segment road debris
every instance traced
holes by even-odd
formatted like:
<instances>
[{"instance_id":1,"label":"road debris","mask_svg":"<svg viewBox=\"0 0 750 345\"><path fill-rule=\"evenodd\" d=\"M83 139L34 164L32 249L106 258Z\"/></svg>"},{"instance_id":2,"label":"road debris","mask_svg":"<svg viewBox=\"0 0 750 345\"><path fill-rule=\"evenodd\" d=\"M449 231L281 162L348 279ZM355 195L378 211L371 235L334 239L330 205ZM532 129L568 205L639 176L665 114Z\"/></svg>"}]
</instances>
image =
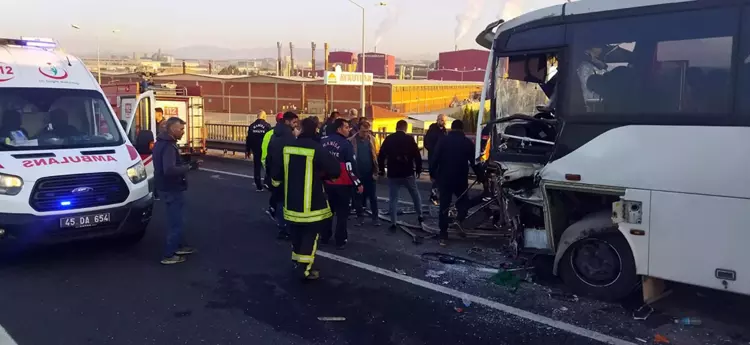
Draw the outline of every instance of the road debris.
<instances>
[{"instance_id":1,"label":"road debris","mask_svg":"<svg viewBox=\"0 0 750 345\"><path fill-rule=\"evenodd\" d=\"M401 269L395 268L394 271L395 272L402 275L407 275L406 271Z\"/></svg>"},{"instance_id":2,"label":"road debris","mask_svg":"<svg viewBox=\"0 0 750 345\"><path fill-rule=\"evenodd\" d=\"M697 326L702 324L702 320L700 318L694 317L682 317L684 318L675 319L673 323L678 324L682 326Z\"/></svg>"},{"instance_id":3,"label":"road debris","mask_svg":"<svg viewBox=\"0 0 750 345\"><path fill-rule=\"evenodd\" d=\"M438 278L447 272L443 271L439 271L431 270L427 270L426 275L426 277L431 278Z\"/></svg>"},{"instance_id":4,"label":"road debris","mask_svg":"<svg viewBox=\"0 0 750 345\"><path fill-rule=\"evenodd\" d=\"M671 343L669 339L664 336L660 334L656 334L654 337L654 343L657 344L669 344Z\"/></svg>"},{"instance_id":5,"label":"road debris","mask_svg":"<svg viewBox=\"0 0 750 345\"><path fill-rule=\"evenodd\" d=\"M570 293L560 292L549 292L549 297L557 300L571 302L578 302L579 300L578 296L574 294Z\"/></svg>"},{"instance_id":6,"label":"road debris","mask_svg":"<svg viewBox=\"0 0 750 345\"><path fill-rule=\"evenodd\" d=\"M515 292L518 288L522 280L511 272L505 271L501 271L491 277L490 276L490 281L495 284L512 288L512 291Z\"/></svg>"},{"instance_id":7,"label":"road debris","mask_svg":"<svg viewBox=\"0 0 750 345\"><path fill-rule=\"evenodd\" d=\"M647 320L648 318L654 311L653 306L652 308L649 304L645 304L638 308L637 310L633 311L632 316L634 320Z\"/></svg>"},{"instance_id":8,"label":"road debris","mask_svg":"<svg viewBox=\"0 0 750 345\"><path fill-rule=\"evenodd\" d=\"M459 313L463 313L464 309L459 307L454 307L454 310Z\"/></svg>"},{"instance_id":9,"label":"road debris","mask_svg":"<svg viewBox=\"0 0 750 345\"><path fill-rule=\"evenodd\" d=\"M318 320L321 321L346 321L346 318L344 317L318 317Z\"/></svg>"},{"instance_id":10,"label":"road debris","mask_svg":"<svg viewBox=\"0 0 750 345\"><path fill-rule=\"evenodd\" d=\"M647 343L647 340L640 338L635 338L636 340L642 343Z\"/></svg>"},{"instance_id":11,"label":"road debris","mask_svg":"<svg viewBox=\"0 0 750 345\"><path fill-rule=\"evenodd\" d=\"M463 305L468 308L469 307L470 307L472 303L469 299L465 298L463 298L462 301Z\"/></svg>"}]
</instances>

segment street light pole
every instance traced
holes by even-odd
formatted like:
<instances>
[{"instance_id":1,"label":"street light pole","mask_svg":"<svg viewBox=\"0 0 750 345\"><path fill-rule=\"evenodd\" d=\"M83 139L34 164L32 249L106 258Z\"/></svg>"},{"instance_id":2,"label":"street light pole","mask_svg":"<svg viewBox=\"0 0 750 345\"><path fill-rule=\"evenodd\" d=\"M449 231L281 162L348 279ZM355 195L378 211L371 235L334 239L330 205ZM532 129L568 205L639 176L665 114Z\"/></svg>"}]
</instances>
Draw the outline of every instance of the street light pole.
<instances>
[{"instance_id":1,"label":"street light pole","mask_svg":"<svg viewBox=\"0 0 750 345\"><path fill-rule=\"evenodd\" d=\"M229 122L231 125L232 121L232 117L231 102L231 90L235 85L233 85L233 84L229 86L227 93L228 97L228 102Z\"/></svg>"},{"instance_id":2,"label":"street light pole","mask_svg":"<svg viewBox=\"0 0 750 345\"><path fill-rule=\"evenodd\" d=\"M100 49L100 35L96 34L97 56L97 75L98 83L101 84L101 70ZM81 30L81 27L75 24L71 24L70 27L76 30ZM118 33L121 30L115 29L114 28L111 32L114 34Z\"/></svg>"},{"instance_id":3,"label":"street light pole","mask_svg":"<svg viewBox=\"0 0 750 345\"><path fill-rule=\"evenodd\" d=\"M361 61L358 62L361 64L361 98L360 100L361 112L360 116L365 116L365 99L366 95L365 88L365 75L366 71L365 60L366 29L365 16L365 8L353 0L347 0L351 3L360 8L362 13L361 32Z\"/></svg>"}]
</instances>

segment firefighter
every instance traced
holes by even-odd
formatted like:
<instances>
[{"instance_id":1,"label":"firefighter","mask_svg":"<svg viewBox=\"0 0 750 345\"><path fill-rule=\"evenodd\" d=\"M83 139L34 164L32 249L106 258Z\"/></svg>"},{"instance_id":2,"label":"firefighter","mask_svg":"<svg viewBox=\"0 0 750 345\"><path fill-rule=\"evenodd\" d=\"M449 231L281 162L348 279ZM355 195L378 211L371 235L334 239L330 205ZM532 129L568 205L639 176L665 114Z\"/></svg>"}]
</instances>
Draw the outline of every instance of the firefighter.
<instances>
[{"instance_id":1,"label":"firefighter","mask_svg":"<svg viewBox=\"0 0 750 345\"><path fill-rule=\"evenodd\" d=\"M298 126L298 115L293 112L289 111L282 115L282 121L274 129L273 135L267 149L268 153L266 159L266 163L268 167L272 167L277 162L283 160L283 155L282 151L283 147L291 144L296 140L296 135L295 131ZM271 195L271 199L269 202L274 211L274 217L277 223L279 229L278 238L284 240L290 238L281 209L283 206L282 201L283 193L282 195L283 188L279 179L275 180L271 179L270 187Z\"/></svg>"},{"instance_id":2,"label":"firefighter","mask_svg":"<svg viewBox=\"0 0 750 345\"><path fill-rule=\"evenodd\" d=\"M336 224L335 235L336 245L338 249L344 249L348 238L347 225L347 220L350 213L350 202L352 199L352 187L356 187L357 193L363 193L363 187L356 173L356 161L353 146L348 140L350 129L349 121L339 118L334 121L329 127L330 132L321 142L322 146L339 162L341 172L339 178L334 180L326 181L326 189L333 212L336 216ZM322 231L322 243L327 244L333 232L333 222L330 222L328 227Z\"/></svg>"},{"instance_id":3,"label":"firefighter","mask_svg":"<svg viewBox=\"0 0 750 345\"><path fill-rule=\"evenodd\" d=\"M248 128L246 139L246 150L245 157L249 158L251 153L253 157L254 172L254 181L256 185L256 190L259 192L263 191L263 185L261 181L262 161L262 147L263 139L266 133L271 130L271 126L266 120L266 115L265 111L260 111L257 116L257 118Z\"/></svg>"},{"instance_id":4,"label":"firefighter","mask_svg":"<svg viewBox=\"0 0 750 345\"><path fill-rule=\"evenodd\" d=\"M271 190L270 168L266 162L268 153L268 147L272 137L275 130L275 127L264 134L261 146L261 161L265 168L266 172L264 183L264 187L269 190ZM276 201L272 192L269 198L269 208L265 212L272 220L276 221L276 215L275 210L277 206ZM278 113L276 116L276 127L283 123L283 113Z\"/></svg>"},{"instance_id":5,"label":"firefighter","mask_svg":"<svg viewBox=\"0 0 750 345\"><path fill-rule=\"evenodd\" d=\"M302 132L295 141L280 148L282 153L282 159L275 159L271 161L272 177L273 181L279 181L283 186L284 196L283 213L292 236L292 259L295 263L295 269L302 279L309 280L316 280L319 276L319 272L312 269L315 257L320 232L332 215L323 186L323 179L334 179L339 177L341 173L338 161L325 150L319 143L314 140L317 128L314 120L308 117L302 121Z\"/></svg>"}]
</instances>

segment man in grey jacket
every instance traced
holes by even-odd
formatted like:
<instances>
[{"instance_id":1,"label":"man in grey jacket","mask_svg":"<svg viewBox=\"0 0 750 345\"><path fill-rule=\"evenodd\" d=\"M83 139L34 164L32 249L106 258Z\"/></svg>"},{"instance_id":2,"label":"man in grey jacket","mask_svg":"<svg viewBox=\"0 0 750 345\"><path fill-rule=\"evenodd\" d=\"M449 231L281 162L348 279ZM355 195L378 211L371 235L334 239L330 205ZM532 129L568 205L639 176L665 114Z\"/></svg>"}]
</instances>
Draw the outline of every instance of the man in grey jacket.
<instances>
[{"instance_id":1,"label":"man in grey jacket","mask_svg":"<svg viewBox=\"0 0 750 345\"><path fill-rule=\"evenodd\" d=\"M195 250L185 245L183 237L183 219L184 193L187 189L186 175L188 171L198 169L202 161L197 161L186 164L182 161L177 144L184 134L186 122L177 117L170 117L166 122L163 132L159 133L152 152L153 156L155 187L166 204L167 228L167 238L165 251L161 263L166 265L180 263L185 261L184 255L192 254Z\"/></svg>"}]
</instances>

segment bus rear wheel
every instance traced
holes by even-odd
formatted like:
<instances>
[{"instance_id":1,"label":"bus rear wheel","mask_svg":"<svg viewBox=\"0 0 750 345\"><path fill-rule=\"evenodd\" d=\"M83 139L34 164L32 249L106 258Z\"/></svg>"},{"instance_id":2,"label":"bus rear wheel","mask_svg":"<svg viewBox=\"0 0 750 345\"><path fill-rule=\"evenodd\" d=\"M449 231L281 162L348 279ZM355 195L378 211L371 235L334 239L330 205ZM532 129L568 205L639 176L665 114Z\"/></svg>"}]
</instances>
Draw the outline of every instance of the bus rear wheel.
<instances>
[{"instance_id":1,"label":"bus rear wheel","mask_svg":"<svg viewBox=\"0 0 750 345\"><path fill-rule=\"evenodd\" d=\"M570 246L559 262L559 269L560 275L565 284L578 294L590 296L601 300L612 301L620 300L631 294L637 287L640 281L636 271L634 258L628 242L618 233L599 234L582 239Z\"/></svg>"}]
</instances>

